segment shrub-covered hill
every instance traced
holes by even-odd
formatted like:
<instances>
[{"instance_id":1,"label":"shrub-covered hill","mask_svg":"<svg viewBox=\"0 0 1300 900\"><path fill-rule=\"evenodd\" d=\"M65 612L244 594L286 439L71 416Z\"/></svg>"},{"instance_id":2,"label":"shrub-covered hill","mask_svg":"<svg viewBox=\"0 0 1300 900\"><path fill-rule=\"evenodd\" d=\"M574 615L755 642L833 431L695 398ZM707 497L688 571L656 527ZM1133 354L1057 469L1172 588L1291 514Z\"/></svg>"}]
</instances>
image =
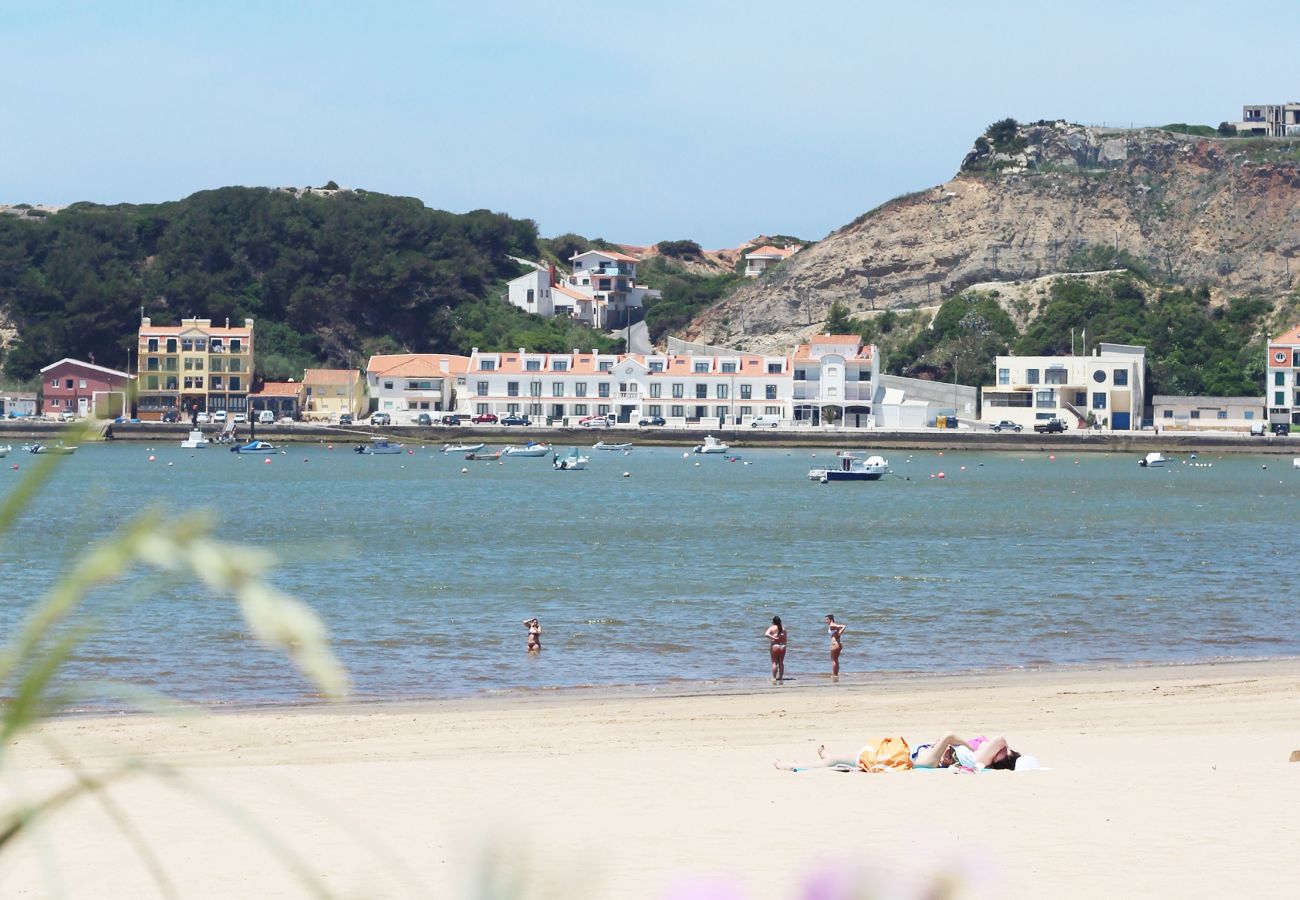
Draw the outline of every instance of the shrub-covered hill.
<instances>
[{"instance_id":1,"label":"shrub-covered hill","mask_svg":"<svg viewBox=\"0 0 1300 900\"><path fill-rule=\"evenodd\" d=\"M65 356L95 359L100 364L123 368L142 312L159 324L189 316L257 320L258 368L268 378L297 376L310 364L357 365L371 352L467 352L470 348L503 349L522 346L557 351L578 347L614 348L618 344L578 324L529 316L504 302L504 281L523 272L508 256L535 258L540 253L535 223L481 210L460 215L426 208L419 200L361 191L341 191L331 195L228 186L157 205L75 205L45 217L0 215L0 319L16 332L0 359L8 377L27 380L42 366Z\"/></svg>"}]
</instances>

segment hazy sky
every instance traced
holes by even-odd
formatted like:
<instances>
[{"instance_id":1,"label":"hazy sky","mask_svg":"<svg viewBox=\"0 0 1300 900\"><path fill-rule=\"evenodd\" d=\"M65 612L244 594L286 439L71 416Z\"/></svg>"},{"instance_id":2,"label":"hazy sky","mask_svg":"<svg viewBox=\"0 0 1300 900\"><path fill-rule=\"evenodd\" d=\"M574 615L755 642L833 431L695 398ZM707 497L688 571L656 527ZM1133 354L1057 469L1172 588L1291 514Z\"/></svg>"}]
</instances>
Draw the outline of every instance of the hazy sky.
<instances>
[{"instance_id":1,"label":"hazy sky","mask_svg":"<svg viewBox=\"0 0 1300 900\"><path fill-rule=\"evenodd\" d=\"M484 207L536 220L545 236L570 231L633 244L691 237L707 247L731 246L764 231L818 238L890 197L945 181L982 128L1000 117L1118 123L1218 122L1239 117L1242 103L1300 100L1294 40L1300 29L1300 2L1272 2L1047 3L957 2L646 2L292 2L288 1L0 0L0 114L0 202L156 202L223 185L344 185L418 197L431 206L457 211Z\"/></svg>"}]
</instances>

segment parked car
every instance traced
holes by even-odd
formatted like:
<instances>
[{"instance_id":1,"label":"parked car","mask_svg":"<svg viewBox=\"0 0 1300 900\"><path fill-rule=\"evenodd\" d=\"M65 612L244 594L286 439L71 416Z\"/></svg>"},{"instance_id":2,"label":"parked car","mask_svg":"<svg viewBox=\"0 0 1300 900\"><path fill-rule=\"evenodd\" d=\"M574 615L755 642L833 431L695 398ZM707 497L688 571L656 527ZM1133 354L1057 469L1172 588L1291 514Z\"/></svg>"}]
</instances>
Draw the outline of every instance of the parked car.
<instances>
[{"instance_id":1,"label":"parked car","mask_svg":"<svg viewBox=\"0 0 1300 900\"><path fill-rule=\"evenodd\" d=\"M248 421L247 415L242 412L234 413L233 420L235 424L246 424Z\"/></svg>"},{"instance_id":2,"label":"parked car","mask_svg":"<svg viewBox=\"0 0 1300 900\"><path fill-rule=\"evenodd\" d=\"M211 415L205 411L200 411L195 414L195 422L198 424L206 424L212 421Z\"/></svg>"},{"instance_id":3,"label":"parked car","mask_svg":"<svg viewBox=\"0 0 1300 900\"><path fill-rule=\"evenodd\" d=\"M781 416L777 414L761 414L753 417L750 423L751 427L770 427L774 428L778 427L781 421Z\"/></svg>"},{"instance_id":4,"label":"parked car","mask_svg":"<svg viewBox=\"0 0 1300 900\"><path fill-rule=\"evenodd\" d=\"M421 413L417 416L416 423L419 426L432 426L432 418L429 413Z\"/></svg>"},{"instance_id":5,"label":"parked car","mask_svg":"<svg viewBox=\"0 0 1300 900\"><path fill-rule=\"evenodd\" d=\"M75 415L72 411L68 410L59 413L58 420L65 423L74 421Z\"/></svg>"},{"instance_id":6,"label":"parked car","mask_svg":"<svg viewBox=\"0 0 1300 900\"><path fill-rule=\"evenodd\" d=\"M445 426L458 426L462 424L462 418L457 414L450 414L442 416L440 423Z\"/></svg>"},{"instance_id":7,"label":"parked car","mask_svg":"<svg viewBox=\"0 0 1300 900\"><path fill-rule=\"evenodd\" d=\"M490 413L483 413L475 416L470 420L474 424L496 424L499 420L497 415L489 412Z\"/></svg>"},{"instance_id":8,"label":"parked car","mask_svg":"<svg viewBox=\"0 0 1300 900\"><path fill-rule=\"evenodd\" d=\"M354 416L350 413L343 413L339 415L337 424L341 426L349 426L354 424Z\"/></svg>"},{"instance_id":9,"label":"parked car","mask_svg":"<svg viewBox=\"0 0 1300 900\"><path fill-rule=\"evenodd\" d=\"M173 410L167 410L162 415L161 422L171 424L179 423L179 414Z\"/></svg>"},{"instance_id":10,"label":"parked car","mask_svg":"<svg viewBox=\"0 0 1300 900\"><path fill-rule=\"evenodd\" d=\"M258 412L257 419L258 424L274 424L275 420L275 416L274 411L267 409Z\"/></svg>"},{"instance_id":11,"label":"parked car","mask_svg":"<svg viewBox=\"0 0 1300 900\"><path fill-rule=\"evenodd\" d=\"M578 424L582 427L589 428L608 428L613 424L611 415L592 415L581 419Z\"/></svg>"},{"instance_id":12,"label":"parked car","mask_svg":"<svg viewBox=\"0 0 1300 900\"><path fill-rule=\"evenodd\" d=\"M1009 430L1019 434L1022 430L1022 426L1009 420L1002 420L995 424L991 427L991 431L999 433L1004 430Z\"/></svg>"},{"instance_id":13,"label":"parked car","mask_svg":"<svg viewBox=\"0 0 1300 900\"><path fill-rule=\"evenodd\" d=\"M1034 431L1038 433L1063 433L1068 430L1068 426L1065 421L1059 418L1051 418L1053 419L1038 423L1033 426Z\"/></svg>"},{"instance_id":14,"label":"parked car","mask_svg":"<svg viewBox=\"0 0 1300 900\"><path fill-rule=\"evenodd\" d=\"M502 418L499 423L505 426L510 426L515 425L526 426L531 424L528 415L511 414Z\"/></svg>"},{"instance_id":15,"label":"parked car","mask_svg":"<svg viewBox=\"0 0 1300 900\"><path fill-rule=\"evenodd\" d=\"M666 420L661 416L649 416L641 419L638 424L640 428L650 426L660 427L666 425Z\"/></svg>"},{"instance_id":16,"label":"parked car","mask_svg":"<svg viewBox=\"0 0 1300 900\"><path fill-rule=\"evenodd\" d=\"M1267 425L1263 422L1252 422L1248 429L1251 436L1264 436L1267 432Z\"/></svg>"},{"instance_id":17,"label":"parked car","mask_svg":"<svg viewBox=\"0 0 1300 900\"><path fill-rule=\"evenodd\" d=\"M211 419L213 423L224 423L227 421L228 415L226 410L219 410L211 413Z\"/></svg>"},{"instance_id":18,"label":"parked car","mask_svg":"<svg viewBox=\"0 0 1300 900\"><path fill-rule=\"evenodd\" d=\"M1290 427L1287 423L1281 422L1283 423L1274 423L1272 427L1273 434L1277 436L1287 436L1290 432Z\"/></svg>"},{"instance_id":19,"label":"parked car","mask_svg":"<svg viewBox=\"0 0 1300 900\"><path fill-rule=\"evenodd\" d=\"M384 412L375 412L370 419L370 423L372 427L379 426L387 426L391 425L391 414ZM343 416L340 416L341 424Z\"/></svg>"}]
</instances>

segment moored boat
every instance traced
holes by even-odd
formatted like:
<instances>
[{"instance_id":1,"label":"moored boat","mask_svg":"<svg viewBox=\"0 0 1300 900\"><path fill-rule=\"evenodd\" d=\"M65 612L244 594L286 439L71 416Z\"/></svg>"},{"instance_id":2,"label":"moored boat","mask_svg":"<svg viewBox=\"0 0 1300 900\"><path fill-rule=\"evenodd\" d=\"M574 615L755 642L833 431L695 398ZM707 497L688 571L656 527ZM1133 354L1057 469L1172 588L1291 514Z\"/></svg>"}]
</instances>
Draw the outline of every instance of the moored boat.
<instances>
[{"instance_id":1,"label":"moored boat","mask_svg":"<svg viewBox=\"0 0 1300 900\"><path fill-rule=\"evenodd\" d=\"M38 443L26 447L29 453L39 454L71 455L79 448L76 446L66 446L61 444L53 445L46 445Z\"/></svg>"},{"instance_id":2,"label":"moored boat","mask_svg":"<svg viewBox=\"0 0 1300 900\"><path fill-rule=\"evenodd\" d=\"M711 435L706 435L703 444L694 447L693 452L697 454L724 454L730 450L730 446Z\"/></svg>"},{"instance_id":3,"label":"moored boat","mask_svg":"<svg viewBox=\"0 0 1300 900\"><path fill-rule=\"evenodd\" d=\"M486 460L497 460L501 458L503 454L503 450L498 450L494 452L485 453L480 451L471 451L466 453L464 458L469 461Z\"/></svg>"},{"instance_id":4,"label":"moored boat","mask_svg":"<svg viewBox=\"0 0 1300 900\"><path fill-rule=\"evenodd\" d=\"M593 445L593 449L597 450L616 451L629 451L633 449L633 445L629 442L619 443L612 443L608 444L602 441L599 441Z\"/></svg>"},{"instance_id":5,"label":"moored boat","mask_svg":"<svg viewBox=\"0 0 1300 900\"><path fill-rule=\"evenodd\" d=\"M5 457L12 449L12 445L7 445L0 447L0 458Z\"/></svg>"},{"instance_id":6,"label":"moored boat","mask_svg":"<svg viewBox=\"0 0 1300 900\"><path fill-rule=\"evenodd\" d=\"M474 444L451 444L449 443L444 445L441 452L445 454L456 453L475 453L482 450L486 446L482 443Z\"/></svg>"},{"instance_id":7,"label":"moored boat","mask_svg":"<svg viewBox=\"0 0 1300 900\"><path fill-rule=\"evenodd\" d=\"M246 443L233 446L230 449L232 453L243 454L251 454L271 452L276 449L271 443L260 440L253 440Z\"/></svg>"},{"instance_id":8,"label":"moored boat","mask_svg":"<svg viewBox=\"0 0 1300 900\"><path fill-rule=\"evenodd\" d=\"M837 454L839 465L834 468L815 468L810 470L808 474L809 479L823 483L843 481L877 481L890 472L888 460L878 455L862 456L850 451L843 451Z\"/></svg>"},{"instance_id":9,"label":"moored boat","mask_svg":"<svg viewBox=\"0 0 1300 900\"><path fill-rule=\"evenodd\" d=\"M209 442L200 429L197 428L190 431L188 437L180 443L180 447L184 449L199 449L207 447Z\"/></svg>"},{"instance_id":10,"label":"moored boat","mask_svg":"<svg viewBox=\"0 0 1300 900\"><path fill-rule=\"evenodd\" d=\"M359 445L354 448L354 453L369 455L392 455L401 454L405 451L403 445L381 437L373 439L372 443L368 445Z\"/></svg>"},{"instance_id":11,"label":"moored boat","mask_svg":"<svg viewBox=\"0 0 1300 900\"><path fill-rule=\"evenodd\" d=\"M1168 460L1158 451L1154 451L1149 453L1139 461L1139 466L1144 467L1163 467Z\"/></svg>"},{"instance_id":12,"label":"moored boat","mask_svg":"<svg viewBox=\"0 0 1300 900\"><path fill-rule=\"evenodd\" d=\"M588 457L580 455L577 448L570 448L567 454L561 455L557 454L553 461L553 465L556 470L584 470L589 461Z\"/></svg>"},{"instance_id":13,"label":"moored boat","mask_svg":"<svg viewBox=\"0 0 1300 900\"><path fill-rule=\"evenodd\" d=\"M548 455L552 452L552 448L549 444L529 441L525 446L508 446L503 449L502 454L506 456L533 457L544 457Z\"/></svg>"}]
</instances>

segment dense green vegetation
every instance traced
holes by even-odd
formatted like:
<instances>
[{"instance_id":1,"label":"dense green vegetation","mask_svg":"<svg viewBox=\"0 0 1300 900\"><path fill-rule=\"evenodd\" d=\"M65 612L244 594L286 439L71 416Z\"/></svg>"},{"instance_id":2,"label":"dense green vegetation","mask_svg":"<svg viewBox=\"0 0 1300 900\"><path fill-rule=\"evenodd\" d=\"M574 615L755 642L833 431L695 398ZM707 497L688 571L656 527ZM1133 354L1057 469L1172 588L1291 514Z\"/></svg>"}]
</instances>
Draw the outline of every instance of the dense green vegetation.
<instances>
[{"instance_id":1,"label":"dense green vegetation","mask_svg":"<svg viewBox=\"0 0 1300 900\"><path fill-rule=\"evenodd\" d=\"M1002 306L997 292L964 292L944 302L927 328L921 313L886 313L864 320L851 319L842 306L833 306L827 321L827 330L860 334L881 346L888 372L981 385L992 383L995 355L1009 352L1020 355L1069 355L1071 348L1084 353L1083 333L1086 328L1088 350L1100 342L1138 344L1147 347L1150 394L1233 396L1260 396L1264 377L1264 332L1300 309L1300 298L1291 297L1276 310L1263 298L1235 297L1223 304L1211 305L1208 290L1156 284L1129 272L1094 280L1062 280L1055 283L1034 320L1020 333Z\"/></svg>"},{"instance_id":2,"label":"dense green vegetation","mask_svg":"<svg viewBox=\"0 0 1300 900\"><path fill-rule=\"evenodd\" d=\"M670 257L701 257L701 247L697 242L690 240L672 240L659 242L656 247L659 254Z\"/></svg>"},{"instance_id":3,"label":"dense green vegetation","mask_svg":"<svg viewBox=\"0 0 1300 900\"><path fill-rule=\"evenodd\" d=\"M646 300L645 320L651 340L657 342L670 333L680 330L697 315L721 299L743 281L743 276L730 272L708 275L688 270L662 254L638 263L638 281L662 292L660 300Z\"/></svg>"},{"instance_id":4,"label":"dense green vegetation","mask_svg":"<svg viewBox=\"0 0 1300 900\"><path fill-rule=\"evenodd\" d=\"M1221 131L1209 125L1194 125L1183 123L1174 123L1158 127L1161 130L1176 133L1202 137L1214 137L1221 136Z\"/></svg>"},{"instance_id":5,"label":"dense green vegetation","mask_svg":"<svg viewBox=\"0 0 1300 900\"><path fill-rule=\"evenodd\" d=\"M0 215L0 304L21 336L2 359L6 376L27 380L42 366L65 356L94 359L101 364L124 367L142 310L157 322L176 322L183 316L257 320L258 369L268 378L299 376L304 365L359 365L371 351L467 352L472 345L485 349L598 347L611 350L622 345L572 322L533 317L505 303L503 283L521 271L507 256L537 258L541 252L535 223L481 210L459 215L427 208L417 200L360 191L298 198L276 190L231 187L199 193L179 202L140 206L79 204L38 221Z\"/></svg>"}]
</instances>

